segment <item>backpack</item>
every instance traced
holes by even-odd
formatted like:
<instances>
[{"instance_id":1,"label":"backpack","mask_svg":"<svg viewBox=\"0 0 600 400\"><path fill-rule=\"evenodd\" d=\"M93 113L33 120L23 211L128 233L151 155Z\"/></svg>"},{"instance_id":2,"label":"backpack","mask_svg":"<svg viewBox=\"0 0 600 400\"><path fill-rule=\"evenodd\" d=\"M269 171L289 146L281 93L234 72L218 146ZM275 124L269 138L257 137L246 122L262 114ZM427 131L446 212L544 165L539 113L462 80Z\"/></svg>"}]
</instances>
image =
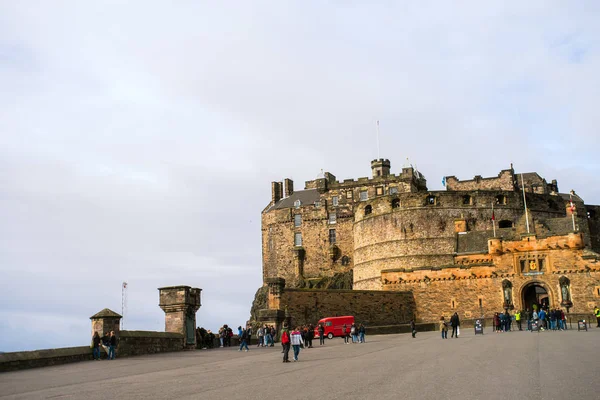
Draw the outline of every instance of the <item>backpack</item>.
<instances>
[{"instance_id":1,"label":"backpack","mask_svg":"<svg viewBox=\"0 0 600 400\"><path fill-rule=\"evenodd\" d=\"M290 340L289 335L287 331L283 331L281 337L281 342L282 344L286 344L290 342Z\"/></svg>"}]
</instances>

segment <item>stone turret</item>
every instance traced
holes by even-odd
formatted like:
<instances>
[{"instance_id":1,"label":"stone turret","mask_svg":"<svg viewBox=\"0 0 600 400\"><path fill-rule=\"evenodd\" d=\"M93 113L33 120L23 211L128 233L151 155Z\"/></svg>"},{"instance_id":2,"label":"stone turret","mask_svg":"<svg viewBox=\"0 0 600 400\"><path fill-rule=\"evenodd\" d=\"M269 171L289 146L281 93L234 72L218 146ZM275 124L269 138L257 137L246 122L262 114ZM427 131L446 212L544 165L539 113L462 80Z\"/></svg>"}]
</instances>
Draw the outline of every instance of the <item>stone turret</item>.
<instances>
[{"instance_id":1,"label":"stone turret","mask_svg":"<svg viewBox=\"0 0 600 400\"><path fill-rule=\"evenodd\" d=\"M377 159L372 161L371 162L371 166L373 177L374 178L381 177L385 177L389 175L390 173L390 169L391 165L390 160L386 159Z\"/></svg>"},{"instance_id":2,"label":"stone turret","mask_svg":"<svg viewBox=\"0 0 600 400\"><path fill-rule=\"evenodd\" d=\"M160 297L159 306L165 313L165 332L172 332L184 334L184 345L189 348L195 348L196 342L195 330L196 328L196 313L201 305L201 289L187 286L175 286L159 288Z\"/></svg>"},{"instance_id":3,"label":"stone turret","mask_svg":"<svg viewBox=\"0 0 600 400\"><path fill-rule=\"evenodd\" d=\"M120 330L120 321L122 316L115 312L107 308L105 308L91 317L90 317L92 325L92 333L97 332L101 337L108 334L113 330L118 337Z\"/></svg>"}]
</instances>

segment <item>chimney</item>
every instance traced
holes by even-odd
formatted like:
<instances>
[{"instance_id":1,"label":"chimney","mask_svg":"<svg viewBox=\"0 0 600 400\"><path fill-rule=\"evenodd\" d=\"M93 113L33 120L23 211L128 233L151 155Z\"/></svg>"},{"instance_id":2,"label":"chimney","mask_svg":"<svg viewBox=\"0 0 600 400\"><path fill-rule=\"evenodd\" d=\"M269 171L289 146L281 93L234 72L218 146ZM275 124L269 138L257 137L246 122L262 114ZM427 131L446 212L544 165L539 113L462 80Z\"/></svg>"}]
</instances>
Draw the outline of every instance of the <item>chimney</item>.
<instances>
[{"instance_id":1,"label":"chimney","mask_svg":"<svg viewBox=\"0 0 600 400\"><path fill-rule=\"evenodd\" d=\"M281 182L272 182L272 203L274 204L281 200L282 196L282 186L283 186Z\"/></svg>"},{"instance_id":2,"label":"chimney","mask_svg":"<svg viewBox=\"0 0 600 400\"><path fill-rule=\"evenodd\" d=\"M285 188L285 197L289 197L290 196L294 193L293 184L293 180L287 178L284 180Z\"/></svg>"}]
</instances>

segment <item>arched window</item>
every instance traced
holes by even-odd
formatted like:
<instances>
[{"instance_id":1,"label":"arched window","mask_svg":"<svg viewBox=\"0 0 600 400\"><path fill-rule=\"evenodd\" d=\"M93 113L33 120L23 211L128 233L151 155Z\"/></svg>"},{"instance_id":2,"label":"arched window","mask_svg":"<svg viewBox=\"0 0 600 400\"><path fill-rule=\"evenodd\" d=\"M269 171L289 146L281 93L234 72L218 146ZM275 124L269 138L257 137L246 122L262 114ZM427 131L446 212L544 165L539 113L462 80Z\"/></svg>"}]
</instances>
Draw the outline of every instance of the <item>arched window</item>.
<instances>
[{"instance_id":1,"label":"arched window","mask_svg":"<svg viewBox=\"0 0 600 400\"><path fill-rule=\"evenodd\" d=\"M391 205L393 210L394 209L399 208L400 206L400 199L393 199Z\"/></svg>"},{"instance_id":2,"label":"arched window","mask_svg":"<svg viewBox=\"0 0 600 400\"><path fill-rule=\"evenodd\" d=\"M371 214L372 212L372 207L371 205L367 205L364 210L364 214L365 216Z\"/></svg>"},{"instance_id":3,"label":"arched window","mask_svg":"<svg viewBox=\"0 0 600 400\"><path fill-rule=\"evenodd\" d=\"M472 199L470 195L464 195L462 198L462 204L465 205L471 205L472 203Z\"/></svg>"},{"instance_id":4,"label":"arched window","mask_svg":"<svg viewBox=\"0 0 600 400\"><path fill-rule=\"evenodd\" d=\"M505 205L507 204L507 200L505 195L497 195L495 199L495 203L498 205Z\"/></svg>"},{"instance_id":5,"label":"arched window","mask_svg":"<svg viewBox=\"0 0 600 400\"><path fill-rule=\"evenodd\" d=\"M512 228L513 226L513 225L512 221L508 220L503 220L499 221L499 228Z\"/></svg>"},{"instance_id":6,"label":"arched window","mask_svg":"<svg viewBox=\"0 0 600 400\"><path fill-rule=\"evenodd\" d=\"M436 203L436 197L432 195L430 195L426 197L426 205L435 205Z\"/></svg>"}]
</instances>

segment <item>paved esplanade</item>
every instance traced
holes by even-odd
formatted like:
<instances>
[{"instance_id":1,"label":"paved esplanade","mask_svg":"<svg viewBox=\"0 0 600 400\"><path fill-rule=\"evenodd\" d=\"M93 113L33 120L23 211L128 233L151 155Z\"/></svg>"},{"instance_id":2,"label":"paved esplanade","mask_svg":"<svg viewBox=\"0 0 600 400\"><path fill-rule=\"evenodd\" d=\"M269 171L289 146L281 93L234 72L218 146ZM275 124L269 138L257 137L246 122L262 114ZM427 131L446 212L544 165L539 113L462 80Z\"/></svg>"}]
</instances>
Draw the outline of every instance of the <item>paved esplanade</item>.
<instances>
[{"instance_id":1,"label":"paved esplanade","mask_svg":"<svg viewBox=\"0 0 600 400\"><path fill-rule=\"evenodd\" d=\"M408 335L367 336L368 344L344 345L341 339L328 340L325 347L302 350L299 362L286 364L281 361L280 346L266 349L251 347L251 352L239 352L233 348L177 353L119 359L115 361L92 361L53 367L0 374L0 398L36 399L40 398L113 399L321 399L504 399L592 399L600 397L600 360L600 329L592 328L587 332L544 332L540 333L518 332L495 334L488 332L483 336L474 336L471 329L465 329L459 339L441 340L435 332L419 333L415 340Z\"/></svg>"}]
</instances>

